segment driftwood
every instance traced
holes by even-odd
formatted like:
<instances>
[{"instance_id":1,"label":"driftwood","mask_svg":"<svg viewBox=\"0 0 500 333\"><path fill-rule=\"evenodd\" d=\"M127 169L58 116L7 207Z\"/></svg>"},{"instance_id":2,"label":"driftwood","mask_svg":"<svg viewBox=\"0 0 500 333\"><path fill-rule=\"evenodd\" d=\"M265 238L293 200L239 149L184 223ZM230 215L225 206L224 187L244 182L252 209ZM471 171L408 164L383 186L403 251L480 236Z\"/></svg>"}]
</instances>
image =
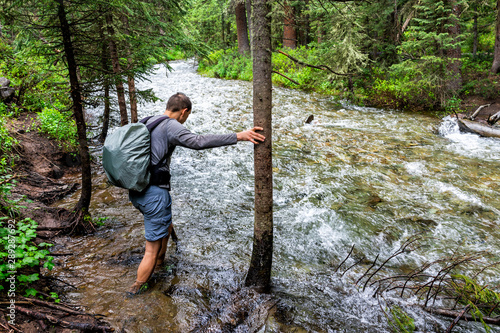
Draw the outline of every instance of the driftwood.
<instances>
[{"instance_id":1,"label":"driftwood","mask_svg":"<svg viewBox=\"0 0 500 333\"><path fill-rule=\"evenodd\" d=\"M115 330L109 327L100 325L96 325L88 323L70 322L62 320L50 315L30 310L22 307L16 306L16 311L17 311L33 318L50 321L50 323L59 325L63 327L83 330L83 331L106 332L112 332Z\"/></svg>"},{"instance_id":2,"label":"driftwood","mask_svg":"<svg viewBox=\"0 0 500 333\"><path fill-rule=\"evenodd\" d=\"M425 307L424 310L430 313L439 315L451 318L455 318L459 317L464 320L471 321L480 321L478 317L474 318L472 315L450 310L446 309L442 309L429 307ZM500 325L500 318L495 318L487 317L483 316L482 319L486 324L499 325Z\"/></svg>"},{"instance_id":3,"label":"driftwood","mask_svg":"<svg viewBox=\"0 0 500 333\"><path fill-rule=\"evenodd\" d=\"M493 104L485 104L487 105L482 105L478 107L476 111L471 115L469 119L473 121L477 115L478 115L481 110Z\"/></svg>"},{"instance_id":4,"label":"driftwood","mask_svg":"<svg viewBox=\"0 0 500 333\"><path fill-rule=\"evenodd\" d=\"M464 119L460 119L462 120L457 120L461 131L469 132L470 133L474 133L484 137L493 137L500 138L500 128L493 127L488 125Z\"/></svg>"},{"instance_id":5,"label":"driftwood","mask_svg":"<svg viewBox=\"0 0 500 333\"><path fill-rule=\"evenodd\" d=\"M490 125L493 125L500 120L500 111L495 114L490 116L487 121Z\"/></svg>"}]
</instances>

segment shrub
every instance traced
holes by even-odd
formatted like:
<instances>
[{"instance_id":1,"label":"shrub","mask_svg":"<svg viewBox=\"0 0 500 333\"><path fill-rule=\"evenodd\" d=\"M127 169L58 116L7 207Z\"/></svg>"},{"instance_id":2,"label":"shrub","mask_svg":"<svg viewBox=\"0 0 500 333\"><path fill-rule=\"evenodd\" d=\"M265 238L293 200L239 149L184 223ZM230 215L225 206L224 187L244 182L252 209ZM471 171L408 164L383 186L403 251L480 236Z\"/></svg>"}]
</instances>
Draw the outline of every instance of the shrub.
<instances>
[{"instance_id":1,"label":"shrub","mask_svg":"<svg viewBox=\"0 0 500 333\"><path fill-rule=\"evenodd\" d=\"M37 113L40 124L39 131L48 134L50 137L60 141L63 147L69 150L74 150L77 146L77 130L75 122L71 117L69 113L62 112L53 107L44 107L41 112ZM56 106L63 106L59 102Z\"/></svg>"}]
</instances>

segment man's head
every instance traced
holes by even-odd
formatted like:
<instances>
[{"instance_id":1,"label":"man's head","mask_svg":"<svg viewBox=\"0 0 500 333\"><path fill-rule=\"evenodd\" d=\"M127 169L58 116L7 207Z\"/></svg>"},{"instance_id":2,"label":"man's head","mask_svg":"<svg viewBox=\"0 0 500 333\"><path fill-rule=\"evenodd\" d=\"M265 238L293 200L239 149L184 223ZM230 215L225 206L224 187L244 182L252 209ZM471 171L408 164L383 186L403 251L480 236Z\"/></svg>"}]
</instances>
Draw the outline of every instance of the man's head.
<instances>
[{"instance_id":1,"label":"man's head","mask_svg":"<svg viewBox=\"0 0 500 333\"><path fill-rule=\"evenodd\" d=\"M178 92L170 97L167 103L166 112L174 116L170 118L176 118L180 123L184 123L191 112L192 104L189 98L185 94Z\"/></svg>"}]
</instances>

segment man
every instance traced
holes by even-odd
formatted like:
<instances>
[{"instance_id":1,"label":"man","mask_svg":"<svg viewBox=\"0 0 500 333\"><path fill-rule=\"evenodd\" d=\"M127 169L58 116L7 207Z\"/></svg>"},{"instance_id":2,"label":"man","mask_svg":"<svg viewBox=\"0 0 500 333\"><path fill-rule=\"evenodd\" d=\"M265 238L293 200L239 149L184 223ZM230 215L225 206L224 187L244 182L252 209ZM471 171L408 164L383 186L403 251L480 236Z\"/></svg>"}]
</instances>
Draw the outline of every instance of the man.
<instances>
[{"instance_id":1,"label":"man","mask_svg":"<svg viewBox=\"0 0 500 333\"><path fill-rule=\"evenodd\" d=\"M168 240L173 229L171 221L170 173L170 159L176 145L198 150L235 144L239 141L249 141L255 144L264 141L265 137L255 131L262 131L261 127L255 127L250 130L237 133L214 135L197 135L192 133L182 125L190 115L192 106L190 99L184 93L177 93L169 98L164 115L169 117L159 124L151 133L151 177L150 186L142 192L129 191L129 197L134 206L144 215L145 235L146 241L145 254L139 266L135 283L130 287L129 294L137 294L150 277L156 267L162 267ZM161 116L157 116L147 120L151 122Z\"/></svg>"}]
</instances>

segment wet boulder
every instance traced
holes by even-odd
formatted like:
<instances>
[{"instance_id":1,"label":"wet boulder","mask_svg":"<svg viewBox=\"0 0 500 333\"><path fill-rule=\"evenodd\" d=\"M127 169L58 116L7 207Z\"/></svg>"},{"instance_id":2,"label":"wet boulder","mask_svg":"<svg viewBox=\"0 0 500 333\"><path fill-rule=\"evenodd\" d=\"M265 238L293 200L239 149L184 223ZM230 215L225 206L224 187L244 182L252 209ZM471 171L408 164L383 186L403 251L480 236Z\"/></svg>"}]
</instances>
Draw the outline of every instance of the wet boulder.
<instances>
[{"instance_id":1,"label":"wet boulder","mask_svg":"<svg viewBox=\"0 0 500 333\"><path fill-rule=\"evenodd\" d=\"M11 81L6 78L2 77L0 77L0 101L6 102L10 102L14 96L16 90L12 87L10 87L10 82Z\"/></svg>"}]
</instances>

